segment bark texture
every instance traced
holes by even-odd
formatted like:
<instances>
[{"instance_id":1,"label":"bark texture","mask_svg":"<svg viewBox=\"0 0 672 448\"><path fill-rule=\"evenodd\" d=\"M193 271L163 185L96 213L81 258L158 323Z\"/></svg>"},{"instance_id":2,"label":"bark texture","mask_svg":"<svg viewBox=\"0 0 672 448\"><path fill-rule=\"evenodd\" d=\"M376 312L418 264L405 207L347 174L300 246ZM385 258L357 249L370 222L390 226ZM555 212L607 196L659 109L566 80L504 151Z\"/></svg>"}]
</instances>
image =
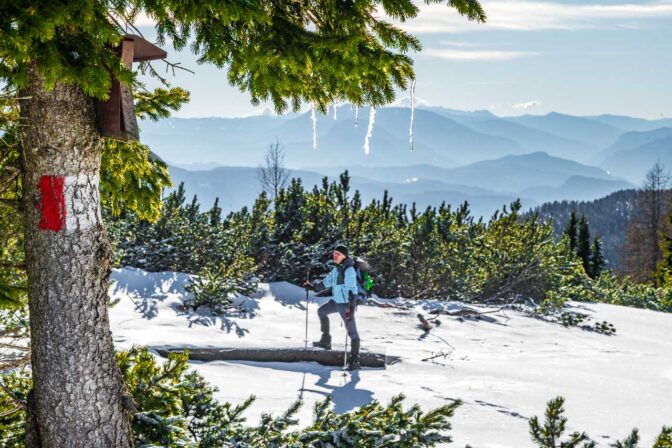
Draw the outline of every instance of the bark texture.
<instances>
[{"instance_id":1,"label":"bark texture","mask_svg":"<svg viewBox=\"0 0 672 448\"><path fill-rule=\"evenodd\" d=\"M29 301L32 349L33 390L31 415L36 423L37 434L32 434L28 442L33 446L74 448L79 447L132 447L130 415L124 408L125 390L121 374L116 364L107 311L107 280L109 269L109 244L101 221L98 182L103 145L95 126L93 102L78 87L60 84L50 91L46 91L39 75L33 71L29 85L22 93L22 151L25 165L24 210L26 262L29 281ZM59 179L54 190L45 192L45 178ZM55 225L54 216L60 217Z\"/></svg>"}]
</instances>

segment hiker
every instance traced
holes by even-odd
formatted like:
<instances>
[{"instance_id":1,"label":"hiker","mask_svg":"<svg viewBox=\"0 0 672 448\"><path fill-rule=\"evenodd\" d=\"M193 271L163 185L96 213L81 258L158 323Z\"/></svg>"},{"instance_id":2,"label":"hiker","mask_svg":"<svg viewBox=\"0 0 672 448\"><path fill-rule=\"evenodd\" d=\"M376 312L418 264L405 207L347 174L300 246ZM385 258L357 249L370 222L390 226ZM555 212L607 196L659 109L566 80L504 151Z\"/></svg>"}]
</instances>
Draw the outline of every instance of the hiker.
<instances>
[{"instance_id":1,"label":"hiker","mask_svg":"<svg viewBox=\"0 0 672 448\"><path fill-rule=\"evenodd\" d=\"M325 304L318 308L318 313L322 335L320 340L313 343L313 346L331 350L331 337L329 327L330 325L328 315L338 312L343 320L351 341L351 353L347 365L347 370L358 370L360 366L359 354L360 342L355 320L355 313L358 297L361 293L358 286L355 262L349 255L348 248L344 245L339 245L334 248L333 257L336 267L321 281L313 283L306 281L304 287L320 292L331 287L333 297Z\"/></svg>"}]
</instances>

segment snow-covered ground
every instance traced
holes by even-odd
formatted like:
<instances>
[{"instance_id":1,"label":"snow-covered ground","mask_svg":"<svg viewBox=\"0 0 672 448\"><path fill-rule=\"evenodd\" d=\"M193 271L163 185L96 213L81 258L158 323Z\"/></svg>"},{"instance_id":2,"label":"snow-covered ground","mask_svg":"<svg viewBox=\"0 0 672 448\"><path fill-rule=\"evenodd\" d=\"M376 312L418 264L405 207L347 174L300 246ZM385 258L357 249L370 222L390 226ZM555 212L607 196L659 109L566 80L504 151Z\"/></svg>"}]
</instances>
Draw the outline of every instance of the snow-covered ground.
<instances>
[{"instance_id":1,"label":"snow-covered ground","mask_svg":"<svg viewBox=\"0 0 672 448\"><path fill-rule=\"evenodd\" d=\"M650 445L664 424L672 426L672 314L600 304L576 304L596 320L612 322L618 330L614 337L538 321L510 311L488 314L486 320L461 320L441 315L441 324L423 336L416 315L440 304L426 300L409 309L359 306L357 318L363 349L401 357L402 362L377 370L366 369L346 376L341 370L312 363L209 362L193 364L207 380L219 387L218 399L239 403L252 394L259 397L247 417L255 422L262 412L281 412L300 396L305 403L300 415L303 422L310 422L313 404L331 393L337 411L347 411L375 399L385 402L402 391L407 397L407 404L418 403L426 410L460 397L464 402L452 420L455 446L470 444L475 448L531 447L527 419L534 415L542 416L547 401L560 394L565 397L570 430L586 431L604 447L625 436L634 427L640 428L643 446ZM120 300L109 312L116 347L123 349L138 344L151 346L186 345L197 347L304 347L305 297L304 289L285 283L262 284L259 295L242 303L251 314L221 318L203 313L190 315L181 308L187 275L178 273L151 273L129 268L114 271L111 298ZM309 305L309 338L319 339L319 324L315 310L322 299L312 299ZM335 316L331 316L334 348L344 344L345 332ZM421 360L440 353L449 354L431 361Z\"/></svg>"}]
</instances>

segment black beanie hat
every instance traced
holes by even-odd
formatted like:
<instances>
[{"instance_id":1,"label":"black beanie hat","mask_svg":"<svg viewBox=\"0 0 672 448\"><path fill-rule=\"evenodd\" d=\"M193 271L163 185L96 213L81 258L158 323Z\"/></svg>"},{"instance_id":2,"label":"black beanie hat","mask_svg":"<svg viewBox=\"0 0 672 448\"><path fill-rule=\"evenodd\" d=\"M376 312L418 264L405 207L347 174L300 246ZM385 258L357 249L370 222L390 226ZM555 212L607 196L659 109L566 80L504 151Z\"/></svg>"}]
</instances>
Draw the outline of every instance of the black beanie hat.
<instances>
[{"instance_id":1,"label":"black beanie hat","mask_svg":"<svg viewBox=\"0 0 672 448\"><path fill-rule=\"evenodd\" d=\"M338 244L334 249L334 251L337 251L341 253L347 257L348 255L349 257L349 252L347 246L346 246L342 244Z\"/></svg>"}]
</instances>

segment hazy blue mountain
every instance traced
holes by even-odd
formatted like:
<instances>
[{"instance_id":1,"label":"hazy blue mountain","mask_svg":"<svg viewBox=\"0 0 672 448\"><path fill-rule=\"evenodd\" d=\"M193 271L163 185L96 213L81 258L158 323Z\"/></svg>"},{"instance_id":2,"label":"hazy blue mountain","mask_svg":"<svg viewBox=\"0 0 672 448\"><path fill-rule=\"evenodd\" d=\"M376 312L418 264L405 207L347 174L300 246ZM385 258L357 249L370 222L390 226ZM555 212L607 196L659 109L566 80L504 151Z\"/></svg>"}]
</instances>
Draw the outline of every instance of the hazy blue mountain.
<instances>
[{"instance_id":1,"label":"hazy blue mountain","mask_svg":"<svg viewBox=\"0 0 672 448\"><path fill-rule=\"evenodd\" d=\"M411 151L408 139L410 112L408 107L387 107L378 109L368 156L364 153L363 146L368 125L369 108L359 110L358 126L355 126L355 109L347 105L338 108L338 117L317 114L317 150L313 149L313 125L310 112L289 114L284 116L264 115L235 118L199 118L189 119L171 118L156 122L146 121L141 123L143 140L160 156L171 163L195 169L200 167L188 165L195 163L228 166L256 166L262 160L269 145L277 139L287 148L286 164L290 167L344 165L385 166L429 165L451 167L512 154L541 151L560 157L585 162L595 160L595 155L632 129L646 129L672 125L672 119L652 120L609 115L594 117L577 117L555 113L542 116L498 117L488 111L461 111L438 107L417 107L414 132L415 151Z\"/></svg>"},{"instance_id":2,"label":"hazy blue mountain","mask_svg":"<svg viewBox=\"0 0 672 448\"><path fill-rule=\"evenodd\" d=\"M445 116L461 124L481 133L503 137L516 141L529 152L538 151L543 151L555 156L583 161L588 161L591 155L599 150L600 146L571 137L566 136L568 129L573 132L575 124L570 122L569 116L552 115L530 119L531 116L503 118L495 115L488 111L480 111L466 112L438 107L425 107L427 109ZM577 118L581 126L587 126L580 117L570 117ZM525 124L524 121L530 121L530 125ZM597 128L604 127L598 123ZM614 135L618 135L618 130Z\"/></svg>"},{"instance_id":3,"label":"hazy blue mountain","mask_svg":"<svg viewBox=\"0 0 672 448\"><path fill-rule=\"evenodd\" d=\"M672 135L649 141L633 149L619 151L606 158L601 166L615 175L621 176L627 179L636 185L640 185L644 179L646 173L659 159L668 169L672 167Z\"/></svg>"},{"instance_id":4,"label":"hazy blue mountain","mask_svg":"<svg viewBox=\"0 0 672 448\"><path fill-rule=\"evenodd\" d=\"M582 142L594 148L594 153L588 153L582 160L586 161L590 157L595 155L598 150L614 143L623 132L623 130L591 118L579 117L552 112L543 116L529 115L525 115L517 117L508 117L507 120L527 126L568 139Z\"/></svg>"},{"instance_id":5,"label":"hazy blue mountain","mask_svg":"<svg viewBox=\"0 0 672 448\"><path fill-rule=\"evenodd\" d=\"M417 109L425 109L454 120L460 122L468 120L478 120L499 118L491 112L487 110L464 111L442 107L432 106L421 106Z\"/></svg>"},{"instance_id":6,"label":"hazy blue mountain","mask_svg":"<svg viewBox=\"0 0 672 448\"><path fill-rule=\"evenodd\" d=\"M264 115L240 118L170 118L156 122L144 121L140 124L142 141L161 157L170 163L188 164L198 162L206 162L224 165L237 165L246 160L252 166L260 162L269 144L276 139L269 137L286 121L277 117ZM249 151L254 151L254 155L248 156Z\"/></svg>"},{"instance_id":7,"label":"hazy blue mountain","mask_svg":"<svg viewBox=\"0 0 672 448\"><path fill-rule=\"evenodd\" d=\"M473 119L463 123L465 126L482 133L508 138L518 142L527 150L531 152L543 151L555 156L580 160L585 159L585 155L595 150L591 145L582 142L561 137L514 122L499 118L477 120Z\"/></svg>"},{"instance_id":8,"label":"hazy blue mountain","mask_svg":"<svg viewBox=\"0 0 672 448\"><path fill-rule=\"evenodd\" d=\"M450 170L448 179L453 183L469 185L477 185L497 192L519 192L527 188L542 186L556 187L561 185L569 178L573 176L581 176L599 179L616 180L600 168L584 165L574 161L551 156L542 152L537 152L523 155L507 156L492 160L483 161Z\"/></svg>"},{"instance_id":9,"label":"hazy blue mountain","mask_svg":"<svg viewBox=\"0 0 672 448\"><path fill-rule=\"evenodd\" d=\"M441 182L452 190L466 192L465 187L478 188L485 191L469 191L469 193L485 194L487 191L501 193L518 194L526 188L539 187L560 187L570 178L576 176L614 181L622 181L597 167L584 165L574 161L551 156L542 152L511 156L488 160L450 169L428 165L415 165L403 167L366 167L360 166L316 167L304 168L331 176L335 176L346 169L354 176L361 176L382 182L403 183L424 180L435 180Z\"/></svg>"},{"instance_id":10,"label":"hazy blue mountain","mask_svg":"<svg viewBox=\"0 0 672 448\"><path fill-rule=\"evenodd\" d=\"M424 164L422 165L414 165L394 167L368 167L360 165L343 165L331 167L302 167L306 170L319 172L331 176L336 176L346 170L353 176L359 176L382 182L399 183L408 183L417 180L434 180L443 182L446 185L457 188L465 188L465 185L450 183L449 179L450 169ZM489 191L476 186L470 186L471 190L470 193L477 193L479 189L483 192Z\"/></svg>"},{"instance_id":11,"label":"hazy blue mountain","mask_svg":"<svg viewBox=\"0 0 672 448\"><path fill-rule=\"evenodd\" d=\"M195 163L174 164L174 166L185 170L192 171L204 171L214 169L223 165L213 162L193 162Z\"/></svg>"},{"instance_id":12,"label":"hazy blue mountain","mask_svg":"<svg viewBox=\"0 0 672 448\"><path fill-rule=\"evenodd\" d=\"M369 108L360 110L358 126L355 126L355 111L348 106L339 108L338 119L318 114L316 127L317 149L313 149L313 126L310 113L296 115L291 118L260 116L241 118L223 118L189 119L172 118L156 122L142 122L142 138L158 155L174 164L186 164L198 161L206 161L229 166L256 166L263 158L269 144L279 139L286 149L286 165L294 167L309 164L319 166L350 163L368 166L387 165L431 164L441 166L452 166L508 154L524 153L525 149L517 142L511 139L480 133L434 112L418 109L415 117L414 140L415 151L410 151L409 136L410 112L408 108L382 108L378 110L370 144L370 154L366 155L363 149L369 116Z\"/></svg>"},{"instance_id":13,"label":"hazy blue mountain","mask_svg":"<svg viewBox=\"0 0 672 448\"><path fill-rule=\"evenodd\" d=\"M633 150L643 145L660 139L672 137L672 127L665 127L648 131L640 132L636 131L624 133L613 145L611 145L598 154L595 160L598 164L603 162L612 155L622 151L626 151Z\"/></svg>"},{"instance_id":14,"label":"hazy blue mountain","mask_svg":"<svg viewBox=\"0 0 672 448\"><path fill-rule=\"evenodd\" d=\"M634 185L622 180L611 180L580 176L573 176L566 179L562 185L556 187L540 186L523 189L519 194L522 196L531 198L540 203L544 202L565 200L588 201L600 198L617 191L632 188Z\"/></svg>"},{"instance_id":15,"label":"hazy blue mountain","mask_svg":"<svg viewBox=\"0 0 672 448\"><path fill-rule=\"evenodd\" d=\"M408 140L409 115L392 109L382 109L378 112L370 143L370 154L365 154L363 147L368 125L368 112L360 114L358 126L355 127L354 112L349 110L338 113L338 120L323 116L318 116L317 127L317 149L313 149L312 132L312 122L309 114L288 122L278 131L278 136L285 148L285 161L288 167L297 167L309 163L316 166L328 166L339 165L345 162L370 166L381 165L402 165L432 161L438 165L453 166L457 163L450 156L457 151L450 151L446 143L438 141L453 124L446 119L436 116L442 123L435 123L436 133L424 138L418 137L415 147L417 151L411 152ZM464 134L475 134L470 130L465 128L463 132L458 131L450 137L454 140L462 138ZM488 147L491 137L485 135L481 146ZM480 145L471 140L461 145ZM515 149L516 144L512 142L504 147Z\"/></svg>"},{"instance_id":16,"label":"hazy blue mountain","mask_svg":"<svg viewBox=\"0 0 672 448\"><path fill-rule=\"evenodd\" d=\"M430 205L437 206L444 202L456 206L467 200L472 206L472 212L477 216L489 216L496 210L516 199L517 195L495 193L481 188L446 184L440 181L422 180L411 182L384 182L376 181L359 176L352 176L351 181L352 191L359 190L363 201L367 203L374 199L381 199L386 189L397 203L405 203L409 205L415 202L420 209ZM171 166L171 176L176 187L183 182L189 199L196 194L203 210L209 209L214 202L215 198L219 197L221 206L225 212L238 210L245 206L250 207L261 190L257 178L256 169L251 167L220 167L206 171L189 171ZM321 185L323 174L302 170L291 170L291 176L300 178L308 190L314 185ZM538 202L525 198L521 198L525 207L534 207ZM330 176L330 180L335 180L338 176Z\"/></svg>"},{"instance_id":17,"label":"hazy blue mountain","mask_svg":"<svg viewBox=\"0 0 672 448\"><path fill-rule=\"evenodd\" d=\"M624 131L637 131L644 132L667 126L672 126L672 119L667 118L652 120L625 116L604 114L599 116L586 117L623 130Z\"/></svg>"},{"instance_id":18,"label":"hazy blue mountain","mask_svg":"<svg viewBox=\"0 0 672 448\"><path fill-rule=\"evenodd\" d=\"M413 178L398 182L383 181L370 179L360 175L352 175L353 182L359 185L364 185L376 190L382 186L391 190L396 189L395 191L401 194L420 195L429 192L445 192L458 193L471 196L492 195L496 195L495 192L480 187L456 184L450 184L438 180ZM328 176L335 179L334 175Z\"/></svg>"},{"instance_id":19,"label":"hazy blue mountain","mask_svg":"<svg viewBox=\"0 0 672 448\"><path fill-rule=\"evenodd\" d=\"M204 171L185 170L174 166L170 166L170 174L175 188L184 182L189 201L193 195L197 196L203 210L211 208L216 198L219 197L220 205L225 212L240 210L244 206L248 207L253 203L254 199L261 191L255 169L250 167L220 167Z\"/></svg>"},{"instance_id":20,"label":"hazy blue mountain","mask_svg":"<svg viewBox=\"0 0 672 448\"><path fill-rule=\"evenodd\" d=\"M314 167L307 169L291 170L291 176L300 178L308 188L320 183L324 175L335 180L345 169L349 171L353 190L358 189L365 201L382 197L384 190L388 190L395 200L409 204L415 201L420 208L430 205L438 206L442 201L455 205L468 200L478 215L488 216L497 209L517 198L521 198L526 208L545 201L568 199L590 200L617 190L632 187L629 183L608 174L600 168L583 165L573 161L550 156L545 153L537 152L528 154L502 157L451 169L427 165L418 165L402 167L371 167L356 165L333 167ZM255 167L220 167L205 171L189 171L172 167L171 172L175 185L184 182L190 195L197 194L204 207L209 207L217 196L222 206L226 211L237 210L246 205L250 206L260 191Z\"/></svg>"}]
</instances>

